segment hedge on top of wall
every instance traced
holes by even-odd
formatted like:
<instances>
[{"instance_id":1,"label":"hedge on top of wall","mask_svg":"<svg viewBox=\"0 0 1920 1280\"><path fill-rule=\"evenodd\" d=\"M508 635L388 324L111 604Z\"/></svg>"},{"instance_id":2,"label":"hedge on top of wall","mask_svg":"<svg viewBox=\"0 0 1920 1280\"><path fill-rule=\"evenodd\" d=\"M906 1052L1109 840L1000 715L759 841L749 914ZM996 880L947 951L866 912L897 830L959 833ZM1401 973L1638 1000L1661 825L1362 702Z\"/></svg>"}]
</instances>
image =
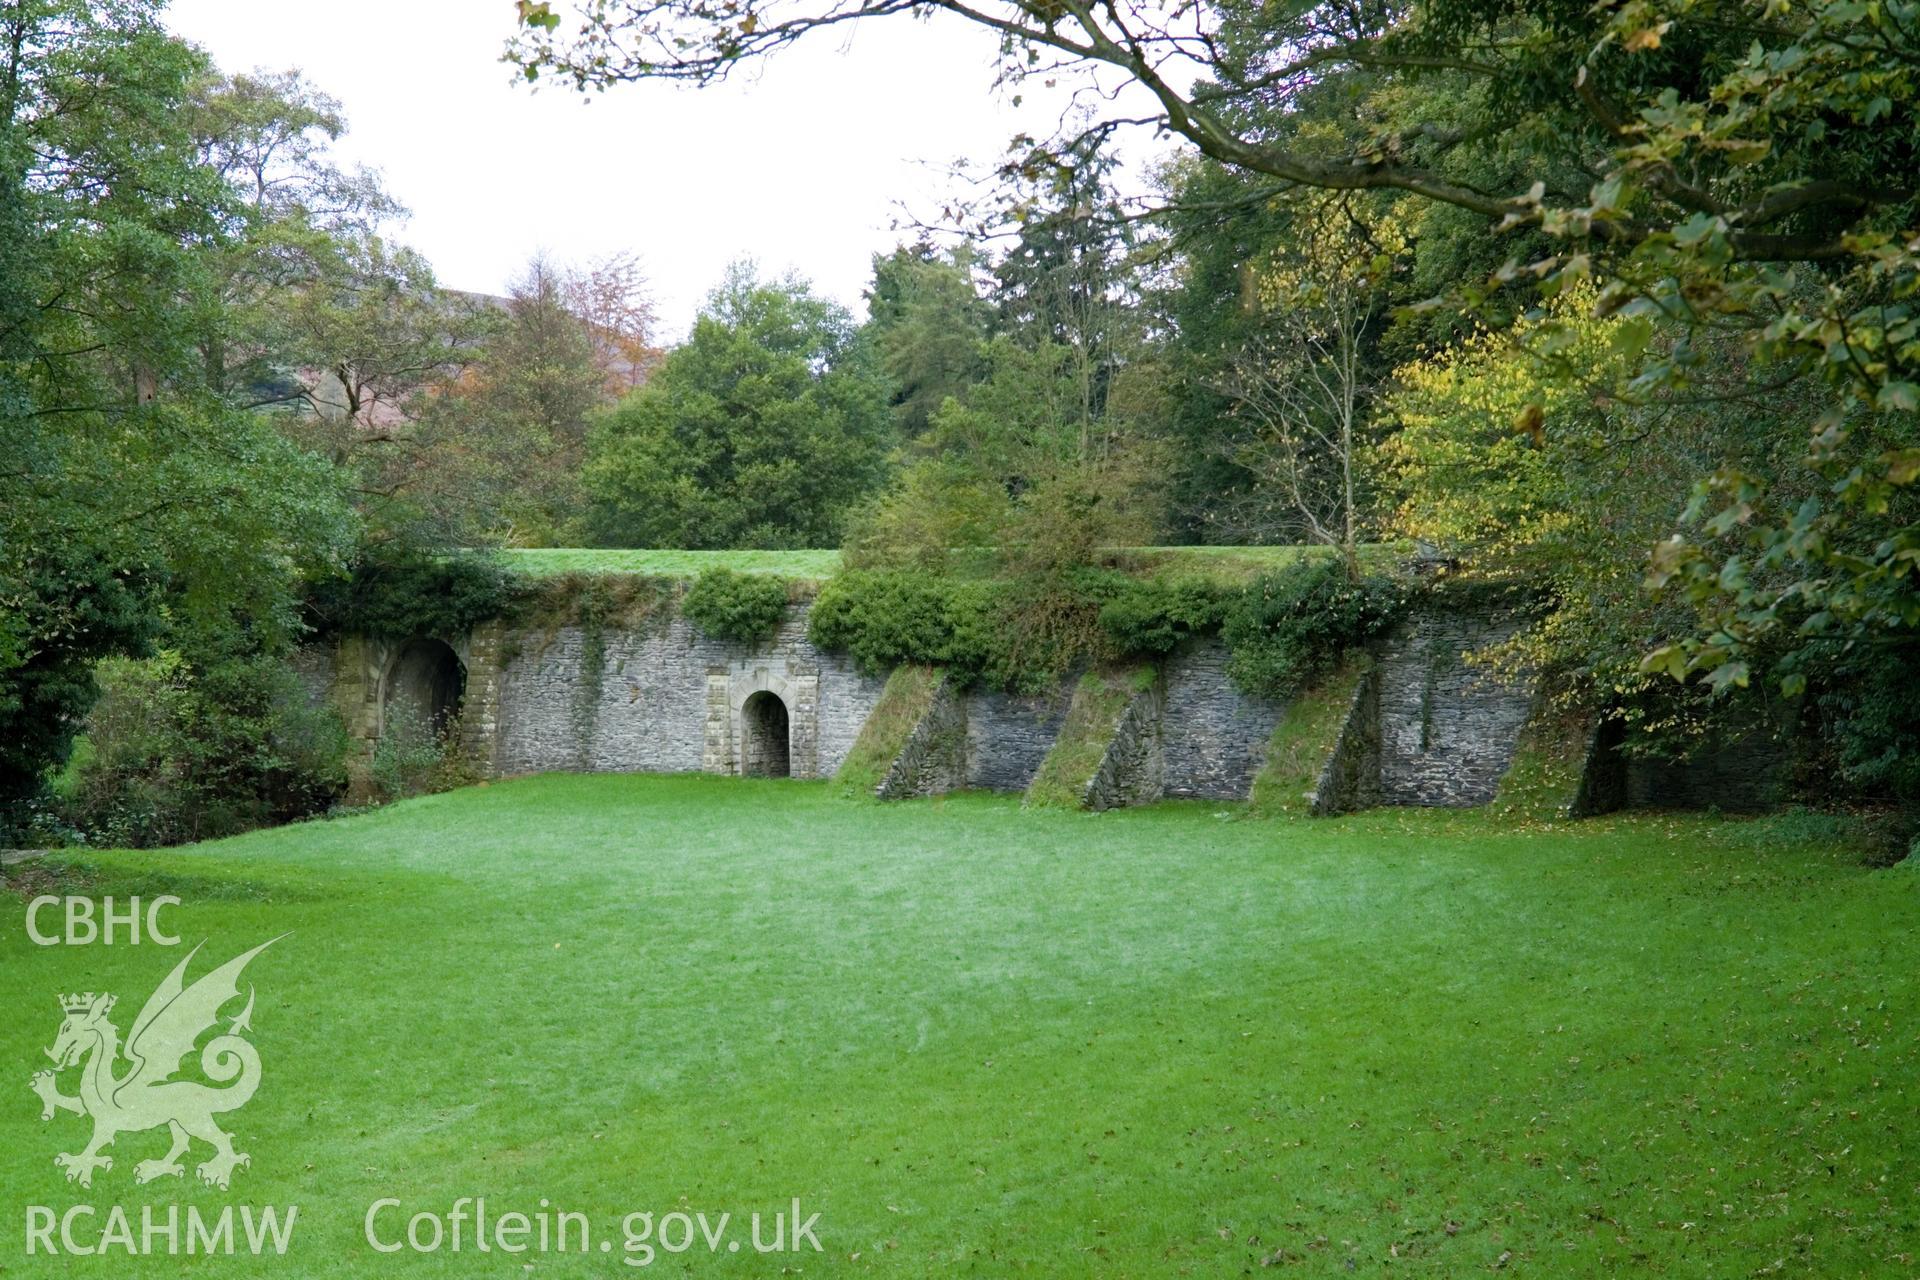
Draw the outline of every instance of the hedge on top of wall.
<instances>
[{"instance_id":1,"label":"hedge on top of wall","mask_svg":"<svg viewBox=\"0 0 1920 1280\"><path fill-rule=\"evenodd\" d=\"M1284 699L1323 674L1339 655L1384 632L1405 611L1416 589L1401 575L1350 571L1336 558L1300 559L1239 587L1196 576L1152 577L1104 566L1016 578L851 569L833 576L820 588L812 610L808 637L818 648L848 653L862 670L881 675L907 663L944 667L960 683L1034 693L1087 666L1160 658L1195 638L1219 634L1231 650L1230 675L1243 692ZM502 617L529 625L617 628L674 607L711 638L754 644L773 637L793 600L793 584L781 577L709 568L691 582L627 574L574 574L532 580L510 573L488 555L368 553L348 577L314 587L308 613L318 630L392 636L461 634L480 622ZM1477 602L1470 588L1438 583L1421 588L1464 608ZM1498 584L1482 592L1511 592Z\"/></svg>"},{"instance_id":2,"label":"hedge on top of wall","mask_svg":"<svg viewBox=\"0 0 1920 1280\"><path fill-rule=\"evenodd\" d=\"M738 573L723 567L703 570L681 602L681 612L710 638L750 643L767 640L776 633L790 600L787 580L776 576Z\"/></svg>"},{"instance_id":3,"label":"hedge on top of wall","mask_svg":"<svg viewBox=\"0 0 1920 1280\"><path fill-rule=\"evenodd\" d=\"M945 666L958 680L1017 691L1036 691L1077 667L1162 657L1193 638L1221 633L1233 651L1231 673L1245 692L1284 698L1323 672L1339 655L1385 630L1404 611L1410 591L1399 579L1379 574L1352 575L1335 559L1302 560L1236 589L1198 578L1141 578L1113 569L1087 569L1045 578L981 579L886 571L854 571L835 576L821 591L813 609L809 637L820 648L848 652L866 672L881 673L906 662Z\"/></svg>"},{"instance_id":4,"label":"hedge on top of wall","mask_svg":"<svg viewBox=\"0 0 1920 1280\"><path fill-rule=\"evenodd\" d=\"M314 583L307 594L306 617L315 630L324 633L351 633L397 638L426 635L447 638L469 631L475 624L500 616L511 608L518 594L518 580L491 555L475 552L445 554L414 548L370 548L363 550L346 576Z\"/></svg>"},{"instance_id":5,"label":"hedge on top of wall","mask_svg":"<svg viewBox=\"0 0 1920 1280\"><path fill-rule=\"evenodd\" d=\"M1224 615L1222 633L1230 651L1229 676L1245 692L1273 699L1287 699L1331 669L1343 654L1387 630L1404 612L1410 598L1407 586L1397 578L1374 574L1352 574L1336 560L1302 560L1250 583Z\"/></svg>"}]
</instances>

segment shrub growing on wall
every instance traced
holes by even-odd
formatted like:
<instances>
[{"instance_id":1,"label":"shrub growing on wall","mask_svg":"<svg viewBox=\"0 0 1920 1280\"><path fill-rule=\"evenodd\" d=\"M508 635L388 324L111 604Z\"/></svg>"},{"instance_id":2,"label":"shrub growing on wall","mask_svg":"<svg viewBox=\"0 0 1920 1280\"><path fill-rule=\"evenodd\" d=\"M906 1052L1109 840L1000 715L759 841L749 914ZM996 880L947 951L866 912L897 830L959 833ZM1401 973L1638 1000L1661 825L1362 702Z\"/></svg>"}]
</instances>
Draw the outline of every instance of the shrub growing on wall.
<instances>
[{"instance_id":1,"label":"shrub growing on wall","mask_svg":"<svg viewBox=\"0 0 1920 1280\"><path fill-rule=\"evenodd\" d=\"M389 713L369 762L369 775L376 797L383 802L442 792L479 782L481 773L461 749L458 719L436 730L420 716L398 706Z\"/></svg>"},{"instance_id":2,"label":"shrub growing on wall","mask_svg":"<svg viewBox=\"0 0 1920 1280\"><path fill-rule=\"evenodd\" d=\"M514 587L510 573L491 556L472 552L440 553L416 547L369 549L363 552L347 576L315 584L308 597L308 617L317 630L358 633L398 638L421 635L446 638L467 632L479 623L502 615L513 601Z\"/></svg>"},{"instance_id":3,"label":"shrub growing on wall","mask_svg":"<svg viewBox=\"0 0 1920 1280\"><path fill-rule=\"evenodd\" d=\"M682 613L708 636L715 639L754 643L770 639L777 631L788 605L788 588L786 579L769 575L744 574L721 567L703 570L682 602Z\"/></svg>"},{"instance_id":4,"label":"shrub growing on wall","mask_svg":"<svg viewBox=\"0 0 1920 1280\"><path fill-rule=\"evenodd\" d=\"M1038 691L1078 666L1164 657L1189 640L1220 632L1232 651L1230 672L1241 689L1258 696L1287 697L1328 670L1343 652L1381 633L1404 609L1409 593L1397 579L1378 575L1354 575L1337 559L1301 560L1238 591L1199 578L1141 579L1116 570L1090 568L1058 575L970 579L915 572L853 571L838 575L824 586L813 608L809 637L818 648L847 652L868 673L883 673L905 662L944 666L957 681L1022 692Z\"/></svg>"},{"instance_id":5,"label":"shrub growing on wall","mask_svg":"<svg viewBox=\"0 0 1920 1280\"><path fill-rule=\"evenodd\" d=\"M1301 560L1251 583L1225 615L1222 631L1231 652L1229 674L1238 686L1252 695L1274 698L1289 697L1331 668L1343 652L1380 634L1399 616L1406 603L1406 591L1398 581L1381 575L1354 575L1338 560Z\"/></svg>"},{"instance_id":6,"label":"shrub growing on wall","mask_svg":"<svg viewBox=\"0 0 1920 1280\"><path fill-rule=\"evenodd\" d=\"M977 584L925 574L854 570L834 577L821 589L810 615L809 638L818 648L847 652L863 671L878 674L907 662L950 666L963 681L976 675L984 662L989 628L986 595Z\"/></svg>"},{"instance_id":7,"label":"shrub growing on wall","mask_svg":"<svg viewBox=\"0 0 1920 1280\"><path fill-rule=\"evenodd\" d=\"M1232 597L1213 583L1192 577L1168 581L1124 579L1100 608L1099 624L1122 657L1165 655L1187 640L1218 630Z\"/></svg>"},{"instance_id":8,"label":"shrub growing on wall","mask_svg":"<svg viewBox=\"0 0 1920 1280\"><path fill-rule=\"evenodd\" d=\"M943 666L959 681L1024 692L1040 690L1078 665L1164 655L1187 639L1214 631L1231 596L1208 582L1188 579L1165 582L1137 579L1116 571L1091 568L1060 574L985 579L955 578L917 572L852 571L835 577L822 589L811 616L810 638L817 647L848 652L862 669L877 674L907 662Z\"/></svg>"}]
</instances>

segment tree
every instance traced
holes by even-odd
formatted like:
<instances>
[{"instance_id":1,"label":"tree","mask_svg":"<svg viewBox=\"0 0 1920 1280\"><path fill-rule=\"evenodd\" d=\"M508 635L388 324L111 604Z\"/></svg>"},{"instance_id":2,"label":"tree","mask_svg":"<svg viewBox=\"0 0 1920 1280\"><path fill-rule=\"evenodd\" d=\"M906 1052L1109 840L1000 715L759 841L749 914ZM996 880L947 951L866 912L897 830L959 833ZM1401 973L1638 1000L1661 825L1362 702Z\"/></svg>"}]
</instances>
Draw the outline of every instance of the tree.
<instances>
[{"instance_id":1,"label":"tree","mask_svg":"<svg viewBox=\"0 0 1920 1280\"><path fill-rule=\"evenodd\" d=\"M31 0L0 12L0 465L0 737L0 827L18 830L23 806L66 752L76 723L94 698L92 663L111 652L141 652L160 631L223 625L273 643L290 634L299 580L341 557L353 529L334 476L258 417L235 409L204 359L209 328L225 322L220 287L225 250L250 227L244 194L208 157L193 129L195 95L211 74L203 55L164 32L150 4Z\"/></svg>"},{"instance_id":2,"label":"tree","mask_svg":"<svg viewBox=\"0 0 1920 1280\"><path fill-rule=\"evenodd\" d=\"M1656 322L1673 340L1644 345L1631 394L1644 400L1687 384L1710 335L1729 335L1756 385L1825 384L1825 406L1795 432L1810 444L1811 475L1798 481L1729 466L1699 480L1689 531L1663 544L1654 561L1655 582L1684 592L1701 613L1699 630L1651 656L1651 667L1679 676L1705 671L1723 688L1747 681L1746 649L1789 640L1910 645L1919 620L1920 344L1913 335L1920 249L1909 233L1915 209L1916 30L1907 6L1830 1L1754 4L1739 0L1643 0L1598 6L1575 0L1523 5L1472 0L1192 6L1013 1L981 7L955 0L749 0L719 9L690 0L592 0L576 30L565 33L549 2L527 0L511 56L533 77L552 72L585 89L649 77L709 83L814 31L865 18L943 9L986 28L999 43L1005 80L1105 66L1144 90L1149 110L1113 116L1051 142L1054 157L1131 119L1187 140L1199 153L1254 179L1247 200L1298 189L1397 192L1464 211L1490 232L1531 231L1545 246L1502 265L1495 286L1536 279L1551 294L1593 278L1598 310ZM1275 120L1327 86L1421 98L1419 111L1379 113L1347 132L1276 127ZM1488 154L1519 146L1527 159L1497 186L1481 181ZM1453 292L1471 308L1490 294L1463 282Z\"/></svg>"},{"instance_id":3,"label":"tree","mask_svg":"<svg viewBox=\"0 0 1920 1280\"><path fill-rule=\"evenodd\" d=\"M234 408L273 410L285 435L329 461L348 482L375 539L403 536L432 545L484 540L500 523L485 478L498 450L476 447L455 415L435 412L505 320L491 300L442 290L423 257L390 239L388 226L404 212L365 169L347 170L335 162L331 149L347 129L339 103L294 72L227 76L209 68L194 84L184 119L202 162L231 194L226 237L207 253L212 294L201 310L198 344L208 385Z\"/></svg>"},{"instance_id":4,"label":"tree","mask_svg":"<svg viewBox=\"0 0 1920 1280\"><path fill-rule=\"evenodd\" d=\"M1749 467L1790 475L1795 441L1780 425L1815 411L1811 384L1758 396L1747 391L1732 341L1715 353L1724 372L1689 400L1640 405L1626 399L1648 325L1619 316L1595 317L1591 286L1558 297L1548 312L1501 330L1484 330L1430 359L1408 363L1381 405L1382 416L1398 428L1379 445L1380 481L1394 501L1389 528L1454 558L1470 580L1526 584L1540 601L1540 622L1493 656L1507 664L1552 672L1556 696L1620 711L1633 732L1630 745L1680 747L1712 717L1702 690L1655 681L1640 669L1648 639L1686 626L1684 606L1652 596L1643 587L1647 548L1679 529L1689 480L1729 457Z\"/></svg>"},{"instance_id":5,"label":"tree","mask_svg":"<svg viewBox=\"0 0 1920 1280\"><path fill-rule=\"evenodd\" d=\"M1223 364L1213 387L1231 404L1230 415L1238 427L1215 445L1249 482L1220 501L1214 515L1237 537L1256 542L1297 540L1339 548L1349 572L1357 572L1361 521L1363 451L1370 444L1370 417L1377 386L1370 348L1400 238L1388 227L1353 229L1323 218L1301 220L1302 235L1255 274L1256 329Z\"/></svg>"},{"instance_id":6,"label":"tree","mask_svg":"<svg viewBox=\"0 0 1920 1280\"><path fill-rule=\"evenodd\" d=\"M975 284L975 255L966 243L944 253L924 243L899 248L873 259L873 282L867 293L869 316L865 330L882 367L895 384L892 402L903 435L910 440L926 432L934 414L948 398L961 395L980 375L979 348L991 324L991 310Z\"/></svg>"},{"instance_id":7,"label":"tree","mask_svg":"<svg viewBox=\"0 0 1920 1280\"><path fill-rule=\"evenodd\" d=\"M435 487L445 493L444 504L476 541L496 539L514 544L554 544L579 517L585 504L579 474L585 459L589 417L609 401L609 379L594 329L569 307L571 276L536 256L512 286L504 314L456 386L426 399L420 411L422 439L431 443L430 465L440 472Z\"/></svg>"},{"instance_id":8,"label":"tree","mask_svg":"<svg viewBox=\"0 0 1920 1280\"><path fill-rule=\"evenodd\" d=\"M1133 230L1120 216L1120 201L1111 184L1116 161L1090 138L1077 141L1065 156L1034 155L1014 170L1018 178L1006 197L1018 235L993 267L999 330L1019 335L1030 348L1047 343L1067 354L1078 387L1079 419L1088 428L1106 414L1107 399L1119 369L1140 348L1139 313L1130 283Z\"/></svg>"},{"instance_id":9,"label":"tree","mask_svg":"<svg viewBox=\"0 0 1920 1280\"><path fill-rule=\"evenodd\" d=\"M327 242L327 259L317 274L279 301L270 331L278 360L293 383L298 412L283 419L287 434L344 474L351 482L354 499L376 538L402 536L431 545L458 545L482 531L468 517L469 455L458 445L458 422L434 411L507 319L488 299L442 291L423 257L378 235L355 234Z\"/></svg>"},{"instance_id":10,"label":"tree","mask_svg":"<svg viewBox=\"0 0 1920 1280\"><path fill-rule=\"evenodd\" d=\"M643 384L663 354L653 341L657 317L648 284L638 259L631 253L613 253L560 273L560 292L567 310L587 325L593 341L594 359L603 373L609 395L618 396L633 391Z\"/></svg>"},{"instance_id":11,"label":"tree","mask_svg":"<svg viewBox=\"0 0 1920 1280\"><path fill-rule=\"evenodd\" d=\"M1156 392L1163 375L1150 359L1135 292L1131 287L1133 235L1113 222L1112 159L1087 145L1068 163L1035 163L1004 196L1020 230L992 267L990 338L974 345L971 383L930 407L927 430L910 443L907 466L891 490L858 524L849 551L856 562L945 569L955 548L987 552L999 571L1048 596L1068 571L1090 564L1103 549L1149 541L1160 526L1154 424L1163 411ZM951 305L941 319L949 344L966 335L974 308L971 280L949 269ZM874 326L884 342L895 339L894 314L906 309L891 293L876 290Z\"/></svg>"},{"instance_id":12,"label":"tree","mask_svg":"<svg viewBox=\"0 0 1920 1280\"><path fill-rule=\"evenodd\" d=\"M1116 421L1087 419L1081 366L1071 350L1047 340L1030 349L1006 333L984 343L979 357L985 375L961 397L948 399L908 454L910 461L891 489L859 522L849 548L855 564L944 570L954 549L986 552L1010 576L1055 575L1092 562L1100 549L1148 542L1157 522L1157 453L1148 443Z\"/></svg>"},{"instance_id":13,"label":"tree","mask_svg":"<svg viewBox=\"0 0 1920 1280\"><path fill-rule=\"evenodd\" d=\"M330 150L347 129L339 103L307 82L299 72L227 76L209 68L193 86L184 115L202 165L218 176L232 195L226 214L228 235L209 258L215 294L203 312L199 347L209 385L237 408L288 406L301 402L309 389L286 363L292 343L287 303L356 266L345 246L375 237L383 225L403 212L366 169L347 171L335 163Z\"/></svg>"},{"instance_id":14,"label":"tree","mask_svg":"<svg viewBox=\"0 0 1920 1280\"><path fill-rule=\"evenodd\" d=\"M827 546L838 542L847 510L878 486L895 436L886 407L887 383L844 308L817 296L797 277L764 282L748 263L736 263L710 296L686 343L669 354L649 381L594 427L584 479L591 501L587 526L601 545L707 548Z\"/></svg>"}]
</instances>

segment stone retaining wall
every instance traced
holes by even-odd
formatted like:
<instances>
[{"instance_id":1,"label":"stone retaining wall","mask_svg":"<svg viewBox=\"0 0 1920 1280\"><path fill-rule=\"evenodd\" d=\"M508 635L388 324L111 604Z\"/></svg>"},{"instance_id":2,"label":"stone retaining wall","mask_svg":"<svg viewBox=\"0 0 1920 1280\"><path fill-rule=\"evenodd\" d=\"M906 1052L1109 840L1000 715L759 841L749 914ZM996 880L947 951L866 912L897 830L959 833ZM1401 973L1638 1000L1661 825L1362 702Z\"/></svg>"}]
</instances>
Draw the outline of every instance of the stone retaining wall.
<instances>
[{"instance_id":1,"label":"stone retaining wall","mask_svg":"<svg viewBox=\"0 0 1920 1280\"><path fill-rule=\"evenodd\" d=\"M1379 800L1382 804L1455 807L1485 804L1493 798L1531 712L1532 690L1527 684L1506 682L1483 667L1466 662L1465 655L1510 638L1519 624L1514 620L1463 612L1423 612L1410 617L1379 646L1377 658L1379 745Z\"/></svg>"},{"instance_id":2,"label":"stone retaining wall","mask_svg":"<svg viewBox=\"0 0 1920 1280\"><path fill-rule=\"evenodd\" d=\"M941 794L964 785L967 763L967 707L966 700L943 675L927 709L913 728L901 750L876 790L881 799L901 799Z\"/></svg>"},{"instance_id":3,"label":"stone retaining wall","mask_svg":"<svg viewBox=\"0 0 1920 1280\"><path fill-rule=\"evenodd\" d=\"M855 670L849 658L816 650L806 639L807 608L793 608L774 638L758 646L710 639L680 616L594 632L575 625L543 630L490 624L450 641L464 668L466 691L461 714L463 744L489 773L510 774L551 770L739 772L743 702L755 692L771 691L785 702L790 722L790 756L794 777L827 776L840 764L884 684ZM392 664L401 646L360 637L344 637L331 648L331 697L368 752L379 737Z\"/></svg>"},{"instance_id":4,"label":"stone retaining wall","mask_svg":"<svg viewBox=\"0 0 1920 1280\"><path fill-rule=\"evenodd\" d=\"M1121 716L1099 766L1085 788L1082 803L1085 808L1096 811L1158 801L1164 797L1166 765L1164 743L1166 701L1163 682L1157 681L1133 696Z\"/></svg>"},{"instance_id":5,"label":"stone retaining wall","mask_svg":"<svg viewBox=\"0 0 1920 1280\"><path fill-rule=\"evenodd\" d=\"M1231 682L1227 674L1228 650L1216 639L1195 642L1170 656L1163 665L1164 717L1162 730L1166 796L1232 800L1246 799L1284 707L1281 703L1246 697Z\"/></svg>"},{"instance_id":6,"label":"stone retaining wall","mask_svg":"<svg viewBox=\"0 0 1920 1280\"><path fill-rule=\"evenodd\" d=\"M1588 752L1575 811L1582 816L1628 808L1717 809L1728 812L1757 812L1776 806L1785 798L1798 750L1791 726L1754 715L1718 726L1681 759L1626 754L1622 749L1625 733L1620 720L1610 720L1599 725Z\"/></svg>"},{"instance_id":7,"label":"stone retaining wall","mask_svg":"<svg viewBox=\"0 0 1920 1280\"><path fill-rule=\"evenodd\" d=\"M966 712L966 787L1024 793L1053 744L1070 705L1074 680L1067 680L1051 693L1033 696L978 691L968 694Z\"/></svg>"},{"instance_id":8,"label":"stone retaining wall","mask_svg":"<svg viewBox=\"0 0 1920 1280\"><path fill-rule=\"evenodd\" d=\"M576 625L547 629L490 624L445 641L465 673L460 723L464 749L492 775L546 770L740 773L746 700L763 691L779 696L787 711L792 775L825 778L839 767L880 697L884 681L858 672L846 656L816 650L806 638L807 606L792 608L774 638L757 646L712 640L680 616L660 616L598 633ZM1375 648L1373 669L1355 690L1338 741L1320 771L1311 806L1319 813L1385 805L1465 806L1489 803L1511 764L1533 702L1530 685L1503 681L1464 656L1511 636L1517 621L1489 614L1430 612L1414 615ZM1158 681L1128 704L1085 795L1090 808L1145 803L1163 796L1245 800L1285 706L1241 694L1227 677L1228 651L1215 639L1189 645L1163 662ZM1025 792L1058 737L1076 683L1072 677L1050 692L1031 697L943 686L879 786L884 795L925 795L960 787ZM1733 732L1694 762L1626 760L1599 738L1584 771L1579 809L1587 811L1623 806L1760 807L1776 799L1792 758L1790 742L1758 729ZM294 659L303 684L338 708L367 760L380 737L404 644L350 635Z\"/></svg>"}]
</instances>

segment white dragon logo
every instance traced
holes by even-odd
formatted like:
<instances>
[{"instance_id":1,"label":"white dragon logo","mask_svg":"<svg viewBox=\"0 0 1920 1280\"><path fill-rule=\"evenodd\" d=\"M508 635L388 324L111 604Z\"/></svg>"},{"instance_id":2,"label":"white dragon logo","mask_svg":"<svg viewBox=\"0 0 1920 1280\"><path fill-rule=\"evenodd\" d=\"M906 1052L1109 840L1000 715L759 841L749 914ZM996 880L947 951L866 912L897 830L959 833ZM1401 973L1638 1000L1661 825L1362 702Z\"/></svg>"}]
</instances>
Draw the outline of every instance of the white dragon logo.
<instances>
[{"instance_id":1,"label":"white dragon logo","mask_svg":"<svg viewBox=\"0 0 1920 1280\"><path fill-rule=\"evenodd\" d=\"M199 946L182 960L149 998L134 1021L123 1051L132 1068L118 1076L114 1068L122 1053L118 1029L108 1018L117 998L90 992L60 998L65 1017L53 1046L46 1051L56 1067L35 1073L31 1085L43 1102L42 1120L50 1120L58 1109L93 1117L93 1137L82 1151L54 1157L70 1181L89 1188L96 1169L112 1169L112 1158L100 1153L120 1133L146 1130L166 1124L173 1144L164 1157L135 1164L136 1183L184 1174L180 1160L194 1137L213 1146L215 1154L196 1168L202 1181L227 1190L234 1168L251 1163L248 1155L234 1151L231 1136L215 1124L213 1116L241 1107L252 1098L262 1074L258 1052L240 1033L249 1030L254 997L250 986L245 1008L200 1051L200 1066L207 1078L226 1087L216 1088L196 1081L172 1079L202 1034L217 1024L219 1008L238 996L238 978L246 964L278 938L249 950L185 987L183 977ZM58 1092L57 1073L84 1061L76 1097Z\"/></svg>"}]
</instances>

